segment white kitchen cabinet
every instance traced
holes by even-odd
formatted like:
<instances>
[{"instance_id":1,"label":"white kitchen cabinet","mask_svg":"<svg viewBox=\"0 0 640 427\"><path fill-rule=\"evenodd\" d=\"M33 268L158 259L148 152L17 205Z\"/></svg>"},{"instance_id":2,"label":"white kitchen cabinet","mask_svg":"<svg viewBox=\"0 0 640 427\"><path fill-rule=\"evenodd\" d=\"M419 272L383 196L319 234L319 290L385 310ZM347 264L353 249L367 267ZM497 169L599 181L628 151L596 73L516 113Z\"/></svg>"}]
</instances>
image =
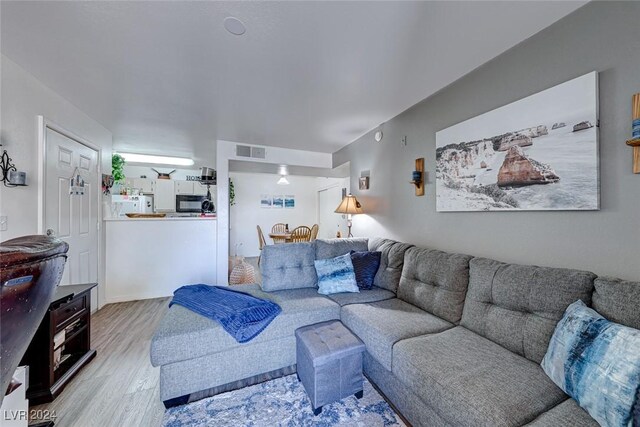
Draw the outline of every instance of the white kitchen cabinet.
<instances>
[{"instance_id":1,"label":"white kitchen cabinet","mask_svg":"<svg viewBox=\"0 0 640 427\"><path fill-rule=\"evenodd\" d=\"M206 195L207 193L207 186L203 185L198 182L194 182L194 193L192 194L199 195ZM212 195L215 188L215 186L211 186L211 189Z\"/></svg>"},{"instance_id":2,"label":"white kitchen cabinet","mask_svg":"<svg viewBox=\"0 0 640 427\"><path fill-rule=\"evenodd\" d=\"M192 181L180 180L176 180L175 182L174 180L175 186L175 194L186 194L190 195L195 194L194 192L194 182ZM195 185L199 186L199 184L195 184Z\"/></svg>"},{"instance_id":3,"label":"white kitchen cabinet","mask_svg":"<svg viewBox=\"0 0 640 427\"><path fill-rule=\"evenodd\" d=\"M169 211L175 211L175 188L173 180L168 180L158 179L155 180L154 197L154 207L156 212Z\"/></svg>"},{"instance_id":4,"label":"white kitchen cabinet","mask_svg":"<svg viewBox=\"0 0 640 427\"><path fill-rule=\"evenodd\" d=\"M155 182L156 180L148 178L133 178L131 186L134 188L140 189L142 193L148 194L150 193L154 193L155 187Z\"/></svg>"}]
</instances>

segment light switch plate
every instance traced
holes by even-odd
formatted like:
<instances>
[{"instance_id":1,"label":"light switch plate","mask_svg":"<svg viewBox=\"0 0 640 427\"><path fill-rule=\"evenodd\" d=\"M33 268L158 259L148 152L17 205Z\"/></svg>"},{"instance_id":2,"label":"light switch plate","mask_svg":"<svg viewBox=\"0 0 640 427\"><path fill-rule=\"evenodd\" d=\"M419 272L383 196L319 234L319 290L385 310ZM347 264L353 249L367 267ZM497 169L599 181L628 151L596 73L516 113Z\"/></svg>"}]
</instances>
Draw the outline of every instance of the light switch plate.
<instances>
[{"instance_id":1,"label":"light switch plate","mask_svg":"<svg viewBox=\"0 0 640 427\"><path fill-rule=\"evenodd\" d=\"M7 231L8 227L8 217L6 216L0 216L0 231Z\"/></svg>"}]
</instances>

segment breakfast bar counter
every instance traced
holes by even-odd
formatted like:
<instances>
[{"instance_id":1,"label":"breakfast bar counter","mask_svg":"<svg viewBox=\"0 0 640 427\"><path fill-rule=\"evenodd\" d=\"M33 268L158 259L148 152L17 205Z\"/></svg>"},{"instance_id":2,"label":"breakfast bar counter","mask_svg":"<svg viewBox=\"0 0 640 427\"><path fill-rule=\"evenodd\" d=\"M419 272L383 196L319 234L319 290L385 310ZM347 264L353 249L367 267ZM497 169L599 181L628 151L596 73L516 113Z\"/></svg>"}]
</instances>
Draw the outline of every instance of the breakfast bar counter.
<instances>
[{"instance_id":1,"label":"breakfast bar counter","mask_svg":"<svg viewBox=\"0 0 640 427\"><path fill-rule=\"evenodd\" d=\"M105 219L106 249L106 278L105 295L107 303L171 296L176 289L183 285L196 283L215 284L216 272L216 229L217 223L215 217L188 217L169 216L162 218L132 218L122 217Z\"/></svg>"}]
</instances>

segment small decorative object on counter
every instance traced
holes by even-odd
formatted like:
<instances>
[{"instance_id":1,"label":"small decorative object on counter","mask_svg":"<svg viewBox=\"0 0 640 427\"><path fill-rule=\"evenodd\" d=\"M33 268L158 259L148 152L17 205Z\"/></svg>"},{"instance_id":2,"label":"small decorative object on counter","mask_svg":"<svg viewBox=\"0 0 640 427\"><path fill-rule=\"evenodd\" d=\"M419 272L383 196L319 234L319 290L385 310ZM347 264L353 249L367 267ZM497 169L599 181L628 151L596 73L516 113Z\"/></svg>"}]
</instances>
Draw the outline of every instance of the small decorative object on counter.
<instances>
[{"instance_id":1,"label":"small decorative object on counter","mask_svg":"<svg viewBox=\"0 0 640 427\"><path fill-rule=\"evenodd\" d=\"M252 284L256 283L255 271L254 267L246 262L243 257L239 257L239 260L236 265L232 269L229 281L230 285L248 284Z\"/></svg>"}]
</instances>

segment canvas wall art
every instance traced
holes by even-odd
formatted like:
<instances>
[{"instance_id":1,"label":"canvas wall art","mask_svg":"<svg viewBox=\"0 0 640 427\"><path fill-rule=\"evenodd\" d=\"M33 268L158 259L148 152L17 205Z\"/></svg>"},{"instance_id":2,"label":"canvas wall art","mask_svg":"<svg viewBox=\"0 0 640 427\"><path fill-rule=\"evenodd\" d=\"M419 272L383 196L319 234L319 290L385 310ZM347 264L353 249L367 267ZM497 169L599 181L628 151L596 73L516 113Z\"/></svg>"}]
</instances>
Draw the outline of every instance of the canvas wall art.
<instances>
[{"instance_id":1,"label":"canvas wall art","mask_svg":"<svg viewBox=\"0 0 640 427\"><path fill-rule=\"evenodd\" d=\"M437 212L461 211L599 210L599 184L597 72L592 72L450 127L436 133L436 198Z\"/></svg>"},{"instance_id":2,"label":"canvas wall art","mask_svg":"<svg viewBox=\"0 0 640 427\"><path fill-rule=\"evenodd\" d=\"M272 199L271 195L263 194L260 197L260 206L263 208L271 208L272 204Z\"/></svg>"},{"instance_id":3,"label":"canvas wall art","mask_svg":"<svg viewBox=\"0 0 640 427\"><path fill-rule=\"evenodd\" d=\"M295 208L295 196L293 195L285 195L284 198L284 208L287 209L291 209Z\"/></svg>"},{"instance_id":4,"label":"canvas wall art","mask_svg":"<svg viewBox=\"0 0 640 427\"><path fill-rule=\"evenodd\" d=\"M280 195L274 195L272 201L272 208L283 208L284 204L284 196Z\"/></svg>"}]
</instances>

